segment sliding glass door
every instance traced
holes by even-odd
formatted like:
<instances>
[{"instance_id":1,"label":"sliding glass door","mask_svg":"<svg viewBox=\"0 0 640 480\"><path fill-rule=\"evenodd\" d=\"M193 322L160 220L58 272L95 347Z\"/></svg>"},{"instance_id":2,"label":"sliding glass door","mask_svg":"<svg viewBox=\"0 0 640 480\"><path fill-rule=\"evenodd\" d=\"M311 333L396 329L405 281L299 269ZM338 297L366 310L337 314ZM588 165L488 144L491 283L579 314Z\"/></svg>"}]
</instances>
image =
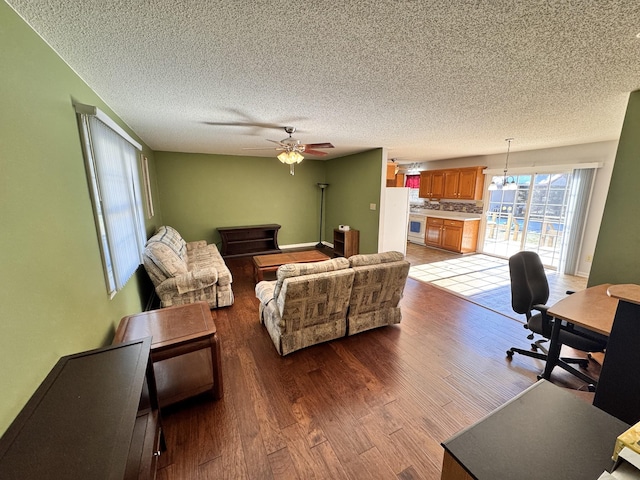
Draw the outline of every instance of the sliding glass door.
<instances>
[{"instance_id":1,"label":"sliding glass door","mask_svg":"<svg viewBox=\"0 0 640 480\"><path fill-rule=\"evenodd\" d=\"M527 174L513 176L516 189L489 190L489 204L484 235L483 252L506 258L521 250L537 251L546 266L559 269L565 247L564 237L566 230L568 205L571 189L572 172L565 173ZM501 184L502 178L495 177L496 184Z\"/></svg>"}]
</instances>

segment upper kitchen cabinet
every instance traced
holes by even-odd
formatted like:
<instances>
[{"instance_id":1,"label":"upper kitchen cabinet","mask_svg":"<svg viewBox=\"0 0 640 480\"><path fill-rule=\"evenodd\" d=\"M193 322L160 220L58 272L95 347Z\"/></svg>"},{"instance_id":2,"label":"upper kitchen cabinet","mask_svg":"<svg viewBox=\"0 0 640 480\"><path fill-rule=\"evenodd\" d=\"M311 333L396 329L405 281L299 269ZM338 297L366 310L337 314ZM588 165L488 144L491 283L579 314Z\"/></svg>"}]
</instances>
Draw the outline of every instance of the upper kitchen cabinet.
<instances>
[{"instance_id":1,"label":"upper kitchen cabinet","mask_svg":"<svg viewBox=\"0 0 640 480\"><path fill-rule=\"evenodd\" d=\"M387 167L386 180L395 180L396 172L397 174L398 169L397 165L394 163L387 163Z\"/></svg>"},{"instance_id":2,"label":"upper kitchen cabinet","mask_svg":"<svg viewBox=\"0 0 640 480\"><path fill-rule=\"evenodd\" d=\"M443 198L445 186L445 171L424 171L420 173L420 181L419 198Z\"/></svg>"},{"instance_id":3,"label":"upper kitchen cabinet","mask_svg":"<svg viewBox=\"0 0 640 480\"><path fill-rule=\"evenodd\" d=\"M387 163L386 184L387 187L403 187L404 185L405 175L398 173L398 166L394 163Z\"/></svg>"},{"instance_id":4,"label":"upper kitchen cabinet","mask_svg":"<svg viewBox=\"0 0 640 480\"><path fill-rule=\"evenodd\" d=\"M421 173L421 182L419 194L420 198L454 199L463 200L478 200L482 199L484 180L484 176L482 172L485 167L471 167L467 168L427 171Z\"/></svg>"}]
</instances>

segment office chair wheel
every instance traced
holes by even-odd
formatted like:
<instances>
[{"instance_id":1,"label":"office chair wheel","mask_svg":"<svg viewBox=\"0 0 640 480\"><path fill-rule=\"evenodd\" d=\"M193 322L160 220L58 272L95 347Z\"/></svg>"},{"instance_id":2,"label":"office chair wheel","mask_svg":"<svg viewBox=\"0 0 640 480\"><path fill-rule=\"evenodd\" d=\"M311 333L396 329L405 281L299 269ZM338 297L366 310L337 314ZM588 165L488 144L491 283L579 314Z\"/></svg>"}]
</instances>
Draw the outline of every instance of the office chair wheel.
<instances>
[{"instance_id":1,"label":"office chair wheel","mask_svg":"<svg viewBox=\"0 0 640 480\"><path fill-rule=\"evenodd\" d=\"M596 391L596 387L592 384L589 384L587 387L589 392L591 392L592 393Z\"/></svg>"},{"instance_id":2,"label":"office chair wheel","mask_svg":"<svg viewBox=\"0 0 640 480\"><path fill-rule=\"evenodd\" d=\"M507 350L506 353L508 359L512 359L512 358L514 354L513 350L509 349L511 350Z\"/></svg>"},{"instance_id":3,"label":"office chair wheel","mask_svg":"<svg viewBox=\"0 0 640 480\"><path fill-rule=\"evenodd\" d=\"M527 339L532 340L534 339L534 334L532 333L528 335L527 338Z\"/></svg>"}]
</instances>

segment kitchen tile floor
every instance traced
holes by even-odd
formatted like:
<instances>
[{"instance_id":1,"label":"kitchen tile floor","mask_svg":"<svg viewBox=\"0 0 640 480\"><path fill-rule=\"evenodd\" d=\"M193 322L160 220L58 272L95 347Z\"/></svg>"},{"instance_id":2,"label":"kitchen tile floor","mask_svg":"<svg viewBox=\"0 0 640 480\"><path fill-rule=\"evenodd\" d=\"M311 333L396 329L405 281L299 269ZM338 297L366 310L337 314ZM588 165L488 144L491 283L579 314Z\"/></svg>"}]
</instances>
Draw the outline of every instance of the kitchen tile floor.
<instances>
[{"instance_id":1,"label":"kitchen tile floor","mask_svg":"<svg viewBox=\"0 0 640 480\"><path fill-rule=\"evenodd\" d=\"M409 275L413 279L430 283L492 310L514 319L524 322L524 316L516 313L511 309L510 276L509 278L508 260L483 254L461 255L408 243L407 258L411 263ZM547 304L551 305L565 296L567 290L579 290L586 287L587 279L558 273L548 269L547 273L550 289L550 297Z\"/></svg>"}]
</instances>

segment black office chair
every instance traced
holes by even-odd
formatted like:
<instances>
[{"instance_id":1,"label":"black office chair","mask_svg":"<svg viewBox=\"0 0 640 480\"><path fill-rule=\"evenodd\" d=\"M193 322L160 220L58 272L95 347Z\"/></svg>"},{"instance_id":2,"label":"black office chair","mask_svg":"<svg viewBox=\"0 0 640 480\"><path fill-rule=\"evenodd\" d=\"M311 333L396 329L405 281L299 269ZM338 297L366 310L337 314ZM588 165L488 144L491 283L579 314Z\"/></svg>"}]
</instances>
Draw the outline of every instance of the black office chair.
<instances>
[{"instance_id":1,"label":"black office chair","mask_svg":"<svg viewBox=\"0 0 640 480\"><path fill-rule=\"evenodd\" d=\"M532 351L513 347L506 351L509 360L516 353L546 361L548 351L541 344L550 338L553 325L553 318L548 315L546 303L549 297L549 287L543 265L537 253L528 251L522 251L509 258L509 265L511 281L512 307L515 312L526 315L527 323L524 327L532 332L527 338L534 339L534 333L540 335L545 338L536 341L531 344ZM599 352L604 350L607 338L584 329L569 324L560 331L560 339L561 343L575 349L587 352ZM588 365L588 358L570 358L562 357L561 360L566 364L577 364L585 369ZM572 367L558 364L589 383L591 379ZM533 314L534 309L540 313Z\"/></svg>"}]
</instances>

